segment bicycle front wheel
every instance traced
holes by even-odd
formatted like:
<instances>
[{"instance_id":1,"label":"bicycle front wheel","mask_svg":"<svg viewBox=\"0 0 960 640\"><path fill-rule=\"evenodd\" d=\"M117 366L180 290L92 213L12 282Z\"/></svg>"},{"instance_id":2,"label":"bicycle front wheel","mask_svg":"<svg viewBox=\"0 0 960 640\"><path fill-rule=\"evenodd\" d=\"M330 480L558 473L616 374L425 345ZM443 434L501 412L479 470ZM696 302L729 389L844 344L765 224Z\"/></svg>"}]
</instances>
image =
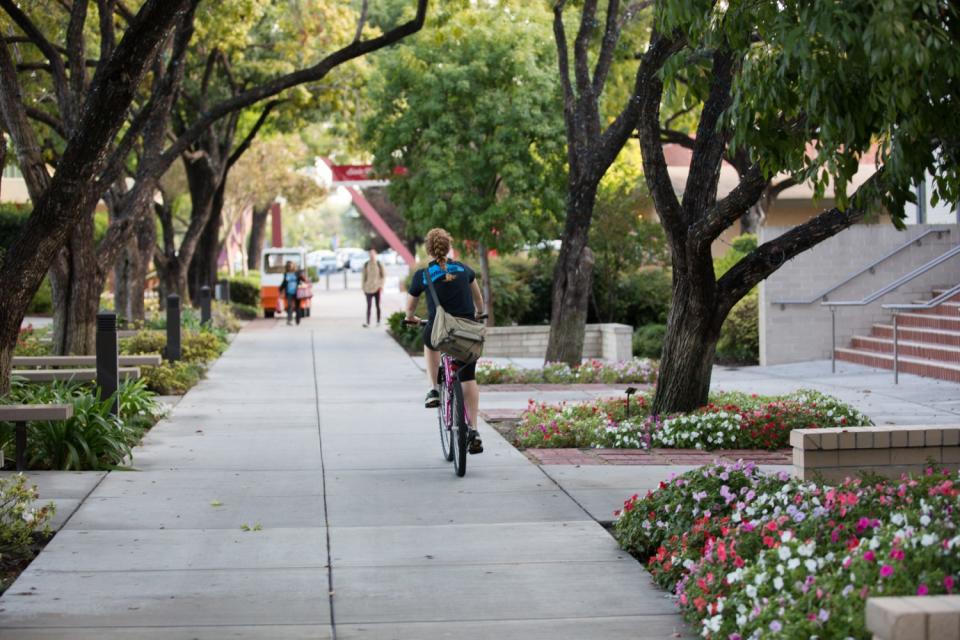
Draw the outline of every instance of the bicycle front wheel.
<instances>
[{"instance_id":1,"label":"bicycle front wheel","mask_svg":"<svg viewBox=\"0 0 960 640\"><path fill-rule=\"evenodd\" d=\"M454 460L454 449L452 429L453 419L453 409L449 395L449 389L447 384L443 377L443 370L441 369L438 380L439 384L440 402L438 409L438 421L442 450L445 460L449 462Z\"/></svg>"},{"instance_id":2,"label":"bicycle front wheel","mask_svg":"<svg viewBox=\"0 0 960 640\"><path fill-rule=\"evenodd\" d=\"M466 472L468 429L465 417L463 394L460 382L457 380L453 386L454 397L453 398L453 426L452 430L453 438L454 466L456 475L460 477L464 476Z\"/></svg>"}]
</instances>

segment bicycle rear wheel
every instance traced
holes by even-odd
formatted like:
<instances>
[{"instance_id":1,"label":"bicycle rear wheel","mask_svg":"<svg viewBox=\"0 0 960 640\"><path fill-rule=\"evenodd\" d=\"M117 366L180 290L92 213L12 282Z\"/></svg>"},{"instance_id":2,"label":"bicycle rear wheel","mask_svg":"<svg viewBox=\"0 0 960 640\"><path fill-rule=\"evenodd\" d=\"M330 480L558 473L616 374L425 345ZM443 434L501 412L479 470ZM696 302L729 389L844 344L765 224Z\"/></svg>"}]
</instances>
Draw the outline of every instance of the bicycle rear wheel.
<instances>
[{"instance_id":1,"label":"bicycle rear wheel","mask_svg":"<svg viewBox=\"0 0 960 640\"><path fill-rule=\"evenodd\" d=\"M446 461L453 461L454 457L454 451L452 429L452 424L453 420L447 417L452 418L453 413L452 408L449 404L452 400L449 397L448 386L444 378L444 370L441 368L438 378L440 398L440 403L438 407L438 422L443 455Z\"/></svg>"},{"instance_id":2,"label":"bicycle rear wheel","mask_svg":"<svg viewBox=\"0 0 960 640\"><path fill-rule=\"evenodd\" d=\"M452 430L453 438L454 466L456 475L460 477L464 476L466 472L468 429L464 411L464 404L462 388L458 379L453 383L453 426Z\"/></svg>"}]
</instances>

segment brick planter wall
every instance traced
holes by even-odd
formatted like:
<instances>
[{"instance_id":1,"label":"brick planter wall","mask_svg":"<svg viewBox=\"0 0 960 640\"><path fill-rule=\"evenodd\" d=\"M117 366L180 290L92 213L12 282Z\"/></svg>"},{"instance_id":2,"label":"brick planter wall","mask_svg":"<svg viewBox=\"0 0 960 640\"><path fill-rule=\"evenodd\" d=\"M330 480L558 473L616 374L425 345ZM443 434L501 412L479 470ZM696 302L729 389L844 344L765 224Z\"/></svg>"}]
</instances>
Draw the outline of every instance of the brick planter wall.
<instances>
[{"instance_id":1,"label":"brick planter wall","mask_svg":"<svg viewBox=\"0 0 960 640\"><path fill-rule=\"evenodd\" d=\"M960 469L960 425L942 426L889 426L792 430L789 441L793 449L794 476L804 480L812 480L820 477L829 482L838 482L847 477L855 477L862 472L870 472L891 478L898 478L904 473L918 474L923 472L930 461L950 470Z\"/></svg>"}]
</instances>

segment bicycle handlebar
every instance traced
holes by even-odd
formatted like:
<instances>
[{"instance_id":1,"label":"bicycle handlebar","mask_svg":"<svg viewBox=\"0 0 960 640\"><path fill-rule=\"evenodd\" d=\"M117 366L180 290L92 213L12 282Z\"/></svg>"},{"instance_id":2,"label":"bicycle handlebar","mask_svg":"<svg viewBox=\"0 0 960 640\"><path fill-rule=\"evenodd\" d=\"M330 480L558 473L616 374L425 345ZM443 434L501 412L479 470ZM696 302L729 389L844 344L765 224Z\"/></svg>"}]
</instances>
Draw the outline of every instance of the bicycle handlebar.
<instances>
[{"instance_id":1,"label":"bicycle handlebar","mask_svg":"<svg viewBox=\"0 0 960 640\"><path fill-rule=\"evenodd\" d=\"M403 322L408 325L424 326L428 324L428 321L423 319L407 319L405 318ZM490 314L483 313L475 316L475 319L478 321L484 320L488 318Z\"/></svg>"}]
</instances>

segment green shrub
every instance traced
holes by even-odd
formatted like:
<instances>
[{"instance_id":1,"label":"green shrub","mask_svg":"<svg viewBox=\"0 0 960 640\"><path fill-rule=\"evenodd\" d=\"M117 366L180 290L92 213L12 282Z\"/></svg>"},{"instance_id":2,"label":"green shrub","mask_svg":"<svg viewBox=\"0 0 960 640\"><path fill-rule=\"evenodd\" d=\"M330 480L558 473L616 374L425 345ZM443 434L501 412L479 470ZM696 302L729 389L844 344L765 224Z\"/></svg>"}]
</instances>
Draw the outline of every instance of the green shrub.
<instances>
[{"instance_id":1,"label":"green shrub","mask_svg":"<svg viewBox=\"0 0 960 640\"><path fill-rule=\"evenodd\" d=\"M55 505L51 502L41 506L34 506L39 497L36 486L29 485L26 476L19 474L0 478L0 558L23 558L31 555L35 535L50 535L50 521L55 512Z\"/></svg>"},{"instance_id":2,"label":"green shrub","mask_svg":"<svg viewBox=\"0 0 960 640\"><path fill-rule=\"evenodd\" d=\"M230 302L259 308L260 304L260 282L257 278L235 276L228 279L230 290Z\"/></svg>"},{"instance_id":3,"label":"green shrub","mask_svg":"<svg viewBox=\"0 0 960 640\"><path fill-rule=\"evenodd\" d=\"M231 302L230 306L234 316L241 320L252 320L258 318L261 311L259 307L235 302Z\"/></svg>"},{"instance_id":4,"label":"green shrub","mask_svg":"<svg viewBox=\"0 0 960 640\"><path fill-rule=\"evenodd\" d=\"M184 361L190 363L205 363L216 359L225 350L226 342L214 331L203 330L201 331L183 331L181 335L181 356ZM154 330L144 330L139 332L134 336L120 340L120 353L127 355L163 353L166 346L166 335L164 331Z\"/></svg>"},{"instance_id":5,"label":"green shrub","mask_svg":"<svg viewBox=\"0 0 960 640\"><path fill-rule=\"evenodd\" d=\"M598 318L597 320L627 324L634 327L641 327L648 324L665 324L672 298L672 288L671 275L666 268L652 267L621 275L615 289L615 295L610 305L608 318Z\"/></svg>"},{"instance_id":6,"label":"green shrub","mask_svg":"<svg viewBox=\"0 0 960 640\"><path fill-rule=\"evenodd\" d=\"M518 323L520 319L526 315L533 301L533 297L528 285L528 278L530 271L530 260L523 258L495 258L490 260L490 275L495 323L499 326L508 326ZM478 280L483 288L482 278L478 272Z\"/></svg>"},{"instance_id":7,"label":"green shrub","mask_svg":"<svg viewBox=\"0 0 960 640\"><path fill-rule=\"evenodd\" d=\"M155 367L145 367L141 369L142 380L149 390L161 395L183 395L201 379L203 374L203 367L198 364L179 361L177 362L165 362Z\"/></svg>"},{"instance_id":8,"label":"green shrub","mask_svg":"<svg viewBox=\"0 0 960 640\"><path fill-rule=\"evenodd\" d=\"M48 384L30 384L15 378L5 402L17 404L73 404L74 413L70 419L63 421L32 422L28 424L27 449L28 466L33 469L72 470L98 470L116 468L124 463L148 426L152 425L161 412L161 407L143 383L124 385L119 392L120 416L110 414L113 398L99 399L87 384L59 382ZM8 455L13 455L14 426L10 423L0 423L0 442Z\"/></svg>"},{"instance_id":9,"label":"green shrub","mask_svg":"<svg viewBox=\"0 0 960 640\"><path fill-rule=\"evenodd\" d=\"M719 278L750 252L756 248L758 243L757 236L752 234L743 234L733 239L730 247L724 255L714 259L714 268L716 277Z\"/></svg>"},{"instance_id":10,"label":"green shrub","mask_svg":"<svg viewBox=\"0 0 960 640\"><path fill-rule=\"evenodd\" d=\"M31 326L20 329L14 355L19 356L42 356L51 355L52 351L52 344L41 339L50 332L47 328L39 329L35 329Z\"/></svg>"},{"instance_id":11,"label":"green shrub","mask_svg":"<svg viewBox=\"0 0 960 640\"><path fill-rule=\"evenodd\" d=\"M388 318L387 322L390 333L401 346L410 353L422 353L423 348L422 331L421 327L414 325L408 325L404 323L405 316L405 312L401 311L393 312Z\"/></svg>"},{"instance_id":12,"label":"green shrub","mask_svg":"<svg viewBox=\"0 0 960 640\"><path fill-rule=\"evenodd\" d=\"M641 358L647 358L659 360L661 356L666 330L666 325L662 324L647 324L634 331L633 338L633 356Z\"/></svg>"},{"instance_id":13,"label":"green shrub","mask_svg":"<svg viewBox=\"0 0 960 640\"><path fill-rule=\"evenodd\" d=\"M27 314L49 314L53 312L52 293L51 285L48 277L45 277L33 298L27 310Z\"/></svg>"},{"instance_id":14,"label":"green shrub","mask_svg":"<svg viewBox=\"0 0 960 640\"><path fill-rule=\"evenodd\" d=\"M219 330L229 333L236 333L240 330L242 326L238 318L235 314L230 304L218 301L212 301L211 314L212 329Z\"/></svg>"},{"instance_id":15,"label":"green shrub","mask_svg":"<svg viewBox=\"0 0 960 640\"><path fill-rule=\"evenodd\" d=\"M717 345L716 360L722 364L757 364L759 359L759 317L758 291L754 289L735 305L722 326L720 338Z\"/></svg>"}]
</instances>

